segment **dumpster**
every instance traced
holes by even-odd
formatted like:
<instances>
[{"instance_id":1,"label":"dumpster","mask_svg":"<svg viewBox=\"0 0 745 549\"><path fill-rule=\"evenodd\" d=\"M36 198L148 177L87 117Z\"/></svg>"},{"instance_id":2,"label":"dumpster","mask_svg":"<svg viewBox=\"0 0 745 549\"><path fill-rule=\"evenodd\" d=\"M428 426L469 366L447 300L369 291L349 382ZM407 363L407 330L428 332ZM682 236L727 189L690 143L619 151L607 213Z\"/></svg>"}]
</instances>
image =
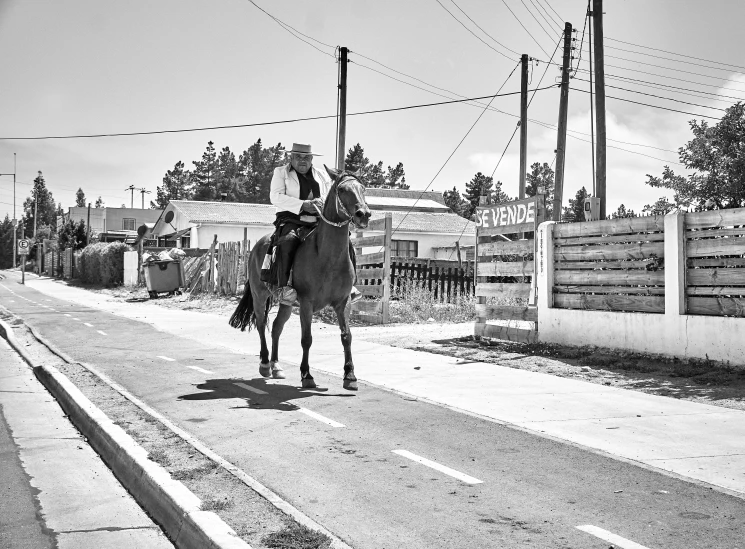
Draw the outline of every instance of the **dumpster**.
<instances>
[{"instance_id":1,"label":"dumpster","mask_svg":"<svg viewBox=\"0 0 745 549\"><path fill-rule=\"evenodd\" d=\"M179 260L157 260L149 262L144 265L144 271L146 284L148 292L151 298L157 298L159 293L163 293L180 295L180 288L185 287L185 282L182 262Z\"/></svg>"}]
</instances>

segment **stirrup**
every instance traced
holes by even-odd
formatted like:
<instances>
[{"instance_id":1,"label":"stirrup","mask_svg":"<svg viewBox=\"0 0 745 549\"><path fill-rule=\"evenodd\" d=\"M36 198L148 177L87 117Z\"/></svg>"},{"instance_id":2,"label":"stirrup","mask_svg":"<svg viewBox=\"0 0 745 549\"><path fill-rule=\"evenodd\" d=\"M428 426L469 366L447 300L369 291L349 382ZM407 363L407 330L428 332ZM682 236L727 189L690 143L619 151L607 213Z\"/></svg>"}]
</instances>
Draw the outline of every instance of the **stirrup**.
<instances>
[{"instance_id":1,"label":"stirrup","mask_svg":"<svg viewBox=\"0 0 745 549\"><path fill-rule=\"evenodd\" d=\"M350 304L351 304L355 303L361 299L362 299L363 295L357 288L353 286L351 291L350 298Z\"/></svg>"}]
</instances>

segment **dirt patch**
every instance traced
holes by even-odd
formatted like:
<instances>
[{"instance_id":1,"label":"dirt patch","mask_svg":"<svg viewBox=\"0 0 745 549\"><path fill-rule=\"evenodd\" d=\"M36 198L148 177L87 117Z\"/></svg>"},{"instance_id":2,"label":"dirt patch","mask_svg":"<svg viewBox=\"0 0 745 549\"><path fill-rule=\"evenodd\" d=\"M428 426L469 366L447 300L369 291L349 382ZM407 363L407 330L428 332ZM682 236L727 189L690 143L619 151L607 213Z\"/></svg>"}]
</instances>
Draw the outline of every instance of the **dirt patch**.
<instances>
[{"instance_id":1,"label":"dirt patch","mask_svg":"<svg viewBox=\"0 0 745 549\"><path fill-rule=\"evenodd\" d=\"M202 501L202 510L213 511L250 545L257 548L284 548L323 549L330 546L331 540L325 535L308 529L297 523L221 466L204 455L157 420L132 403L78 363L66 363L37 341L23 323L6 311L0 310L0 318L12 326L15 339L29 354L35 362L53 366L68 378L86 397L148 452L148 458L164 467L174 479L179 480Z\"/></svg>"}]
</instances>

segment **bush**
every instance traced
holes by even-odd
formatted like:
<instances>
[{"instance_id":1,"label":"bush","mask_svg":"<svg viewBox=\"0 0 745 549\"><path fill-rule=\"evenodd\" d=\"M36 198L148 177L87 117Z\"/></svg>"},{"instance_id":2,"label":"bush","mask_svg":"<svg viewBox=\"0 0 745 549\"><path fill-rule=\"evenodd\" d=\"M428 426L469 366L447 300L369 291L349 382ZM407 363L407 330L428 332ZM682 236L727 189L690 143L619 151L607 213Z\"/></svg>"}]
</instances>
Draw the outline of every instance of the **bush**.
<instances>
[{"instance_id":1,"label":"bush","mask_svg":"<svg viewBox=\"0 0 745 549\"><path fill-rule=\"evenodd\" d=\"M475 297L467 294L454 296L453 303L443 303L434 297L433 293L425 287L424 283L407 278L402 280L400 285L393 288L391 295L392 299L391 306L391 314L393 322L413 323L426 322L431 318L436 322L465 322L472 321L475 316Z\"/></svg>"},{"instance_id":2,"label":"bush","mask_svg":"<svg viewBox=\"0 0 745 549\"><path fill-rule=\"evenodd\" d=\"M77 270L79 277L83 283L110 286L123 283L124 252L130 250L129 246L120 242L113 243L96 243L85 247L77 257Z\"/></svg>"}]
</instances>

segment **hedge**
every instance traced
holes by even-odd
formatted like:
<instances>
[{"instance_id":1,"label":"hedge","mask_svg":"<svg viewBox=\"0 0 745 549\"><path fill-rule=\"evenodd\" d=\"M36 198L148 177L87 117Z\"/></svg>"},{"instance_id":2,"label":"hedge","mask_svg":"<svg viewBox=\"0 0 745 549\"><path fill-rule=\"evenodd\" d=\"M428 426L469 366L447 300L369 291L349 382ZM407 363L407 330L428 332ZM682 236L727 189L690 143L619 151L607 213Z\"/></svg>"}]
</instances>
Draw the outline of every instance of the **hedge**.
<instances>
[{"instance_id":1,"label":"hedge","mask_svg":"<svg viewBox=\"0 0 745 549\"><path fill-rule=\"evenodd\" d=\"M131 251L131 247L119 241L112 243L97 243L86 246L77 256L77 272L82 282L90 284L98 284L106 286L118 285L123 283L124 260L124 252Z\"/></svg>"}]
</instances>

